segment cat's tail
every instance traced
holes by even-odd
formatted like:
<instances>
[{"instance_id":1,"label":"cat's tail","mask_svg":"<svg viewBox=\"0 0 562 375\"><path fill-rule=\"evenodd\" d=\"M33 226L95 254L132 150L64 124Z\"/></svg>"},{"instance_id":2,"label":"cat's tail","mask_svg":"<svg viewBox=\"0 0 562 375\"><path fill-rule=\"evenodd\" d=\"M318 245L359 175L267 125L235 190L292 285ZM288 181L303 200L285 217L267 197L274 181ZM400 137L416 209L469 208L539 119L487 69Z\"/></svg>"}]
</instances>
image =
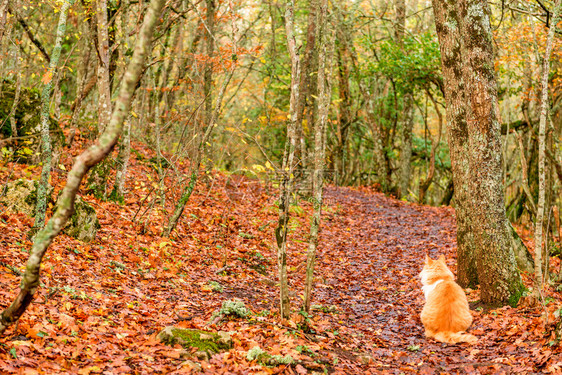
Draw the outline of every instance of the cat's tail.
<instances>
[{"instance_id":1,"label":"cat's tail","mask_svg":"<svg viewBox=\"0 0 562 375\"><path fill-rule=\"evenodd\" d=\"M464 342L471 344L475 344L477 341L477 337L471 334L466 333L462 332L439 332L434 335L434 338L438 341L453 344Z\"/></svg>"}]
</instances>

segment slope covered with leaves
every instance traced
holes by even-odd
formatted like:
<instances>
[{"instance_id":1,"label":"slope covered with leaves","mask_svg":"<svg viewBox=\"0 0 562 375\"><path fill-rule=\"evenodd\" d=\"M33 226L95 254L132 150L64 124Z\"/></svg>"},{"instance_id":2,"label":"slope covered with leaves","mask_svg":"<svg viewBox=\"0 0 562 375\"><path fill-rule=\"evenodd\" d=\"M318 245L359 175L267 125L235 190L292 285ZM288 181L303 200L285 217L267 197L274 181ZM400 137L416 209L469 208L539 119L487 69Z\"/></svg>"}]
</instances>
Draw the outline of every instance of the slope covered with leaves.
<instances>
[{"instance_id":1,"label":"slope covered with leaves","mask_svg":"<svg viewBox=\"0 0 562 375\"><path fill-rule=\"evenodd\" d=\"M558 373L562 370L561 347L551 347L541 314L547 312L552 323L554 310L560 307L561 295L551 291L546 309L504 308L493 310L474 309L475 322L471 331L480 338L477 346L447 346L424 338L419 313L424 303L418 276L425 253L447 255L449 266L454 270L456 246L453 209L435 208L400 202L368 189L328 188L316 270L313 313L308 318L296 313L289 322L277 318L276 251L273 233L277 217L274 187L243 176L212 172L199 183L172 240L159 237L167 216L153 193L158 189L150 151L136 144L124 206L94 199L82 189L82 196L96 208L102 227L93 243L85 244L63 235L55 239L42 266L42 285L33 304L16 326L0 338L0 373L184 373L192 370L193 363L180 358L180 348L161 345L155 335L167 325L232 332L234 348L200 363L205 373L304 373L308 372L363 373L498 373L516 371ZM0 309L6 308L16 294L20 271L24 268L31 242L25 237L33 221L22 214L1 213L0 222ZM290 282L293 308L302 302L309 206L305 201L293 208L289 250ZM211 324L212 316L224 300L240 298L253 313L246 319L226 319ZM298 363L268 368L246 358L247 351L257 345L272 354L291 355ZM9 164L0 171L2 180L37 175L39 169ZM54 175L55 196L61 188L66 172L60 168ZM77 151L71 151L60 163L68 170ZM175 192L168 185L167 206L169 211ZM478 301L478 291L469 291L469 300Z\"/></svg>"}]
</instances>

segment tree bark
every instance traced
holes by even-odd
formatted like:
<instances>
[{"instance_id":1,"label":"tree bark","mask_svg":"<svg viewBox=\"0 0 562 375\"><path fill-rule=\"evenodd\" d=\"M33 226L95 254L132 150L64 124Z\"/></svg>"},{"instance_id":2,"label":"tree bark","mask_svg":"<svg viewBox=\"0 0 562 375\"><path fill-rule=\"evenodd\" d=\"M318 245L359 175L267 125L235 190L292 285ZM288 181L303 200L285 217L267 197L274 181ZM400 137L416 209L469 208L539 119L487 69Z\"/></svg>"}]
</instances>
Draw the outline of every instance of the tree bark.
<instances>
[{"instance_id":1,"label":"tree bark","mask_svg":"<svg viewBox=\"0 0 562 375\"><path fill-rule=\"evenodd\" d=\"M97 0L96 5L98 50L97 84L99 97L98 100L98 134L102 134L110 119L112 110L111 105L110 61L109 38L107 12L107 0Z\"/></svg>"},{"instance_id":2,"label":"tree bark","mask_svg":"<svg viewBox=\"0 0 562 375\"><path fill-rule=\"evenodd\" d=\"M88 42L88 37L89 33L85 33L86 35L85 39L86 41L83 46L83 53L81 62L77 72L77 81L76 97L71 106L72 113L69 127L72 129L70 138L67 146L70 148L73 141L76 130L75 127L78 120L82 105L82 103L86 96L85 92L86 84L89 74L90 59L91 53L91 48ZM95 81L96 77L93 73L91 78ZM86 24L84 28L88 27Z\"/></svg>"},{"instance_id":3,"label":"tree bark","mask_svg":"<svg viewBox=\"0 0 562 375\"><path fill-rule=\"evenodd\" d=\"M447 129L454 188L454 202L456 214L457 234L457 280L461 286L475 288L478 283L478 276L476 268L476 246L471 226L470 197L469 188L470 172L467 157L469 150L467 120L467 112L465 92L466 88L463 80L461 67L463 63L460 42L460 33L456 10L455 1L432 0L437 33L439 40L444 81L445 97L447 107L446 116Z\"/></svg>"},{"instance_id":4,"label":"tree bark","mask_svg":"<svg viewBox=\"0 0 562 375\"><path fill-rule=\"evenodd\" d=\"M409 194L409 189L411 170L412 142L413 130L413 96L411 90L403 94L403 109L401 117L401 142L399 176L399 197L406 198ZM395 37L398 44L403 48L403 40L406 29L406 5L405 0L395 0L396 15L395 30Z\"/></svg>"},{"instance_id":5,"label":"tree bark","mask_svg":"<svg viewBox=\"0 0 562 375\"><path fill-rule=\"evenodd\" d=\"M315 131L314 140L315 144L314 153L313 194L313 208L314 210L310 225L310 235L308 248L303 308L308 314L310 311L313 277L316 258L316 252L319 236L319 230L321 219L321 213L323 197L323 188L325 161L326 137L327 122L328 118L331 95L331 71L334 40L328 40L328 29L325 24L327 12L327 0L322 0L319 16L319 20L320 28L318 32L319 36L319 44L318 48L319 52L318 86L318 119L315 124Z\"/></svg>"},{"instance_id":6,"label":"tree bark","mask_svg":"<svg viewBox=\"0 0 562 375\"><path fill-rule=\"evenodd\" d=\"M338 47L337 54L338 92L339 96L337 130L336 137L335 158L334 162L337 178L336 183L339 185L345 183L346 161L346 147L349 130L352 120L351 105L350 73L348 64L349 60L348 32L347 27L342 25L339 29Z\"/></svg>"},{"instance_id":7,"label":"tree bark","mask_svg":"<svg viewBox=\"0 0 562 375\"><path fill-rule=\"evenodd\" d=\"M1 0L0 3L0 42L2 41L6 27L7 15L8 1L10 0Z\"/></svg>"},{"instance_id":8,"label":"tree bark","mask_svg":"<svg viewBox=\"0 0 562 375\"><path fill-rule=\"evenodd\" d=\"M290 304L288 284L287 265L287 235L288 229L290 200L292 193L294 182L294 159L296 144L297 109L299 98L300 66L300 58L299 51L294 33L294 0L287 0L285 15L285 23L286 35L289 53L291 60L291 87L289 116L289 120L287 126L287 136L282 166L282 180L280 186L279 216L278 223L275 233L278 250L278 266L280 290L280 316L285 319L290 318Z\"/></svg>"},{"instance_id":9,"label":"tree bark","mask_svg":"<svg viewBox=\"0 0 562 375\"><path fill-rule=\"evenodd\" d=\"M147 56L150 52L151 41L154 29L165 2L165 0L152 0L137 39L133 55L123 79L120 90L111 119L105 131L100 137L97 143L90 147L79 156L68 175L67 182L57 202L55 213L44 228L35 237L18 295L9 307L3 311L0 317L0 335L22 315L30 304L39 285L39 276L41 261L48 247L52 241L60 232L73 212L76 195L82 180L89 169L104 158L114 147L122 130L123 122L130 108L132 97Z\"/></svg>"},{"instance_id":10,"label":"tree bark","mask_svg":"<svg viewBox=\"0 0 562 375\"><path fill-rule=\"evenodd\" d=\"M404 105L401 124L401 139L400 162L399 194L402 199L409 195L409 189L411 169L412 144L413 128L413 97L411 93L405 93L403 99L403 105Z\"/></svg>"},{"instance_id":11,"label":"tree bark","mask_svg":"<svg viewBox=\"0 0 562 375\"><path fill-rule=\"evenodd\" d=\"M112 110L111 105L110 57L109 44L108 17L107 0L97 0L96 5L97 29L97 54L98 58L97 71L98 105L98 135L103 133L110 119ZM88 187L95 196L101 199L105 199L107 195L107 178L109 173L110 167L109 161L106 159L99 163L91 170L88 182Z\"/></svg>"},{"instance_id":12,"label":"tree bark","mask_svg":"<svg viewBox=\"0 0 562 375\"><path fill-rule=\"evenodd\" d=\"M213 111L212 106L212 91L213 69L212 56L214 52L215 44L214 42L215 12L216 5L214 0L206 0L206 4L207 8L206 13L206 27L207 35L205 48L206 48L207 59L204 72L204 85L205 107L205 123L208 124L212 116Z\"/></svg>"},{"instance_id":13,"label":"tree bark","mask_svg":"<svg viewBox=\"0 0 562 375\"><path fill-rule=\"evenodd\" d=\"M128 169L131 147L131 119L129 118L124 127L123 131L123 135L116 162L117 168L113 190L109 196L109 199L118 203L123 204L125 203L124 196L124 190Z\"/></svg>"},{"instance_id":14,"label":"tree bark","mask_svg":"<svg viewBox=\"0 0 562 375\"><path fill-rule=\"evenodd\" d=\"M463 57L462 76L466 86L466 97L468 106L467 123L469 146L469 168L471 175L469 182L469 189L472 203L470 211L471 219L471 226L477 246L477 257L476 266L481 287L481 298L483 302L493 304L505 304L516 305L524 288L516 264L515 253L506 215L503 190L499 114L491 29L489 16L490 10L486 0L464 0L457 3L461 36L461 49Z\"/></svg>"},{"instance_id":15,"label":"tree bark","mask_svg":"<svg viewBox=\"0 0 562 375\"><path fill-rule=\"evenodd\" d=\"M419 195L418 199L419 203L423 204L425 200L427 190L428 190L431 184L435 174L435 162L436 152L440 142L442 130L443 122L441 111L439 110L438 105L432 94L428 90L427 94L430 98L433 104L438 117L439 124L438 129L437 139L434 141L432 138L431 134L429 134L432 145L429 164L428 171L425 179L420 178L419 191ZM426 130L429 132L429 129Z\"/></svg>"},{"instance_id":16,"label":"tree bark","mask_svg":"<svg viewBox=\"0 0 562 375\"><path fill-rule=\"evenodd\" d=\"M549 96L548 79L550 71L550 59L552 51L555 29L558 22L561 0L557 0L553 9L552 24L547 35L546 49L543 62L541 82L541 99L539 129L538 140L538 187L539 193L535 225L534 240L535 244L534 248L535 254L535 278L536 288L535 295L538 296L542 289L543 283L542 258L543 248L543 231L545 211L546 153L546 126L549 108ZM548 276L548 265L546 265L546 273Z\"/></svg>"},{"instance_id":17,"label":"tree bark","mask_svg":"<svg viewBox=\"0 0 562 375\"><path fill-rule=\"evenodd\" d=\"M53 85L53 81L58 70L58 64L62 49L62 44L66 29L67 16L69 8L71 7L75 0L66 0L61 6L60 13L55 44L50 62L49 67L42 80L44 84L41 96L41 154L42 168L40 180L37 190L36 211L35 219L32 231L33 233L44 227L47 202L47 194L50 185L49 181L50 177L52 158L52 147L49 129L50 121L50 101Z\"/></svg>"},{"instance_id":18,"label":"tree bark","mask_svg":"<svg viewBox=\"0 0 562 375\"><path fill-rule=\"evenodd\" d=\"M303 122L305 112L307 107L312 108L314 104L314 96L316 93L312 85L313 80L311 79L314 72L316 57L316 42L319 0L310 0L309 4L308 23L306 35L306 45L302 62L299 87L300 97L297 110L297 144L296 157L300 159L300 168L308 168L307 154L305 138L306 138L305 126ZM314 110L311 110L307 120L314 120ZM306 126L310 129L316 122L308 122ZM304 179L308 178L305 174Z\"/></svg>"},{"instance_id":19,"label":"tree bark","mask_svg":"<svg viewBox=\"0 0 562 375\"><path fill-rule=\"evenodd\" d=\"M15 88L14 101L13 99L12 107L8 116L10 122L11 128L11 137L18 137L17 125L17 121L15 117L16 111L19 103L21 92L21 86L22 74L15 74L17 75L16 79ZM19 71L20 64L19 49L15 47L14 52L14 67L16 71Z\"/></svg>"}]
</instances>

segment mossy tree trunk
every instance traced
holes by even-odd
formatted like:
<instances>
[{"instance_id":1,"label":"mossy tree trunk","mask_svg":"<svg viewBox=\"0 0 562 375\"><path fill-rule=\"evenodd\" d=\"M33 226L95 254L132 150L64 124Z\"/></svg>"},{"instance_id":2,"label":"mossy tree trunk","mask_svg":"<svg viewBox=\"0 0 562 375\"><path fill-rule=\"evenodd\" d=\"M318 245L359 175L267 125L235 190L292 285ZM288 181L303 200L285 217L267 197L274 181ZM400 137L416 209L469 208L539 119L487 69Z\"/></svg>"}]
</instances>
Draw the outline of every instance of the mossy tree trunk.
<instances>
[{"instance_id":1,"label":"mossy tree trunk","mask_svg":"<svg viewBox=\"0 0 562 375\"><path fill-rule=\"evenodd\" d=\"M414 99L411 91L408 91L403 94L402 100L403 106L400 116L401 121L400 132L401 143L399 165L399 182L398 180L399 195L402 199L409 195L409 190L411 170L412 145L413 129L413 119ZM400 46L403 51L403 40L406 29L406 4L405 0L395 0L396 20L394 25L396 41Z\"/></svg>"},{"instance_id":2,"label":"mossy tree trunk","mask_svg":"<svg viewBox=\"0 0 562 375\"><path fill-rule=\"evenodd\" d=\"M0 317L0 334L4 332L8 327L18 320L30 304L39 285L39 274L41 261L48 247L52 241L60 232L73 212L76 195L82 180L89 169L98 163L109 154L117 142L122 130L124 120L129 111L133 95L147 56L151 50L151 43L153 32L165 2L165 0L152 0L138 35L132 58L124 75L114 110L107 128L95 144L78 156L68 176L66 184L57 202L55 213L44 228L38 232L34 240L33 244L20 287L20 291L10 306L3 311Z\"/></svg>"},{"instance_id":3,"label":"mossy tree trunk","mask_svg":"<svg viewBox=\"0 0 562 375\"><path fill-rule=\"evenodd\" d=\"M107 0L97 0L96 5L97 33L97 55L98 59L97 70L98 106L98 135L103 133L110 119L112 110L111 105L110 59L110 53L108 23L108 17ZM88 188L96 197L105 199L107 194L107 180L110 169L110 161L105 159L92 168L88 181Z\"/></svg>"},{"instance_id":4,"label":"mossy tree trunk","mask_svg":"<svg viewBox=\"0 0 562 375\"><path fill-rule=\"evenodd\" d=\"M10 0L0 0L0 43L2 40L5 32L7 19L7 15L8 1Z\"/></svg>"},{"instance_id":5,"label":"mossy tree trunk","mask_svg":"<svg viewBox=\"0 0 562 375\"><path fill-rule=\"evenodd\" d=\"M455 201L457 205L457 214L459 246L459 280L462 286L474 285L476 280L481 284L481 301L493 304L516 304L521 294L523 286L515 260L515 246L504 206L500 133L497 94L492 45L492 35L489 16L490 10L487 1L481 0L433 0L437 30L441 46L442 62L446 86L446 98L448 106L448 118L453 121L448 125L455 186ZM467 233L471 241L468 245L462 242Z\"/></svg>"},{"instance_id":6,"label":"mossy tree trunk","mask_svg":"<svg viewBox=\"0 0 562 375\"><path fill-rule=\"evenodd\" d=\"M42 168L40 180L37 191L37 199L35 220L32 231L35 232L44 227L47 202L47 192L49 191L52 156L52 145L50 133L50 102L54 76L57 74L59 61L62 49L62 44L66 31L67 14L69 9L76 0L66 0L61 7L55 43L50 62L49 67L42 80L44 84L41 96L41 156Z\"/></svg>"},{"instance_id":7,"label":"mossy tree trunk","mask_svg":"<svg viewBox=\"0 0 562 375\"><path fill-rule=\"evenodd\" d=\"M119 153L116 162L117 168L113 190L109 196L109 199L121 204L124 204L124 188L128 170L131 148L130 136L131 128L131 118L126 123L123 130L123 135L119 149Z\"/></svg>"},{"instance_id":8,"label":"mossy tree trunk","mask_svg":"<svg viewBox=\"0 0 562 375\"><path fill-rule=\"evenodd\" d=\"M539 192L535 225L534 238L535 245L534 249L535 255L535 276L536 288L535 292L537 297L542 289L543 283L542 258L543 250L543 231L545 211L546 167L546 126L549 109L549 94L548 81L550 70L550 58L552 51L554 36L560 9L561 0L557 0L553 9L552 22L548 34L546 45L546 49L543 62L541 82L541 98L540 115L538 139L538 188ZM545 263L545 273L548 279L548 263Z\"/></svg>"},{"instance_id":9,"label":"mossy tree trunk","mask_svg":"<svg viewBox=\"0 0 562 375\"><path fill-rule=\"evenodd\" d=\"M507 219L503 191L500 129L496 79L494 69L493 41L489 15L490 11L488 2L484 0L465 0L457 3L461 32L461 48L463 55L463 79L466 84L467 101L469 108L467 120L469 139L469 168L471 172L470 189L472 204L471 214L473 231L477 246L477 269L481 290L481 298L484 302L515 305L522 294L523 286L515 258L515 253Z\"/></svg>"},{"instance_id":10,"label":"mossy tree trunk","mask_svg":"<svg viewBox=\"0 0 562 375\"><path fill-rule=\"evenodd\" d=\"M439 40L443 73L445 84L445 98L447 107L446 120L454 187L454 201L456 213L457 235L457 280L462 287L475 287L478 283L478 275L476 269L476 250L470 220L470 195L468 189L468 185L470 177L468 161L463 155L467 155L469 151L467 122L466 118L467 112L465 94L465 87L462 77L462 55L460 47L460 31L456 13L455 1L432 0L437 33Z\"/></svg>"},{"instance_id":11,"label":"mossy tree trunk","mask_svg":"<svg viewBox=\"0 0 562 375\"><path fill-rule=\"evenodd\" d=\"M400 174L399 183L399 194L402 199L409 195L409 190L411 170L412 145L413 129L413 98L412 94L408 92L403 95L403 109L401 117L401 139L399 176Z\"/></svg>"},{"instance_id":12,"label":"mossy tree trunk","mask_svg":"<svg viewBox=\"0 0 562 375\"><path fill-rule=\"evenodd\" d=\"M297 109L299 98L300 66L300 57L299 50L294 33L294 0L288 0L286 4L285 17L285 25L288 48L291 61L291 86L289 116L289 120L287 124L287 136L282 166L278 218L278 224L275 231L277 245L278 265L278 271L280 290L280 316L285 319L290 318L290 304L288 284L287 263L287 239L290 201L294 185L294 160L297 138L296 130L297 122Z\"/></svg>"},{"instance_id":13,"label":"mossy tree trunk","mask_svg":"<svg viewBox=\"0 0 562 375\"><path fill-rule=\"evenodd\" d=\"M334 154L334 167L337 178L335 182L339 185L345 184L346 180L346 148L350 129L352 121L352 111L349 62L350 60L350 49L352 47L348 45L349 38L347 27L342 24L338 31L337 66L338 88L339 101L338 102L338 119L336 125L336 142Z\"/></svg>"},{"instance_id":14,"label":"mossy tree trunk","mask_svg":"<svg viewBox=\"0 0 562 375\"><path fill-rule=\"evenodd\" d=\"M15 86L15 91L13 103L8 117L10 122L11 130L11 136L15 138L18 136L17 125L17 121L15 117L16 111L20 100L22 75L21 74L17 74ZM19 48L14 48L14 67L15 71L19 71L20 65Z\"/></svg>"},{"instance_id":15,"label":"mossy tree trunk","mask_svg":"<svg viewBox=\"0 0 562 375\"><path fill-rule=\"evenodd\" d=\"M310 311L313 277L316 258L316 251L318 243L321 218L321 213L323 198L323 188L325 161L326 139L326 133L330 102L331 100L331 72L334 42L333 38L327 38L332 35L331 28L326 27L327 19L327 0L322 0L318 17L320 27L318 31L319 49L318 86L318 118L315 124L314 145L313 197L313 215L311 219L310 230L310 235L307 254L307 262L303 308L308 314Z\"/></svg>"},{"instance_id":16,"label":"mossy tree trunk","mask_svg":"<svg viewBox=\"0 0 562 375\"><path fill-rule=\"evenodd\" d=\"M443 118L441 112L438 107L438 104L429 90L428 89L427 94L431 100L434 106L434 109L438 117L438 130L437 139L433 140L428 128L427 131L429 134L432 145L431 149L429 165L426 177L425 179L420 178L419 186L418 203L424 204L425 202L426 194L432 182L435 175L435 166L436 152L440 142L443 124Z\"/></svg>"},{"instance_id":17,"label":"mossy tree trunk","mask_svg":"<svg viewBox=\"0 0 562 375\"><path fill-rule=\"evenodd\" d=\"M316 68L317 55L316 40L318 17L318 4L319 0L309 0L308 9L306 39L306 44L304 52L304 58L302 62L299 91L301 93L297 111L297 145L296 156L300 162L300 168L307 170L309 165L306 144L306 139L307 135L305 130L304 121L306 112L306 119L308 126L314 123L315 114L314 113L314 98L316 95L316 89L314 86L312 78ZM306 179L306 175L302 176Z\"/></svg>"}]
</instances>

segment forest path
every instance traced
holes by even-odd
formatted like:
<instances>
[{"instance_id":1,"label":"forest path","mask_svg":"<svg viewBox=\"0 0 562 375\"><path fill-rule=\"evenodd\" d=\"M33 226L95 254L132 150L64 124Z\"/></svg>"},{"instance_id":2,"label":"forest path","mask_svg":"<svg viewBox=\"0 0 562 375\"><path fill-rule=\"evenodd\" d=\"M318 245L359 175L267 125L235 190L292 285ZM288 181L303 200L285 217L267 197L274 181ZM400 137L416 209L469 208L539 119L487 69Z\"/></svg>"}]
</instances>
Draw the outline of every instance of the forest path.
<instances>
[{"instance_id":1,"label":"forest path","mask_svg":"<svg viewBox=\"0 0 562 375\"><path fill-rule=\"evenodd\" d=\"M418 274L421 270L426 253L433 257L444 254L451 270L456 271L456 229L453 209L423 206L399 201L371 191L339 188L326 190L326 201L341 208L332 218L328 213L323 224L321 247L318 257L317 268L326 278L316 290L315 299L325 306L336 305L343 312L337 317L340 328L354 342L347 342L346 347L354 347L356 352L365 353L355 360L369 361L367 368L398 374L403 372L426 373L493 373L512 370L517 365L529 370L523 363L536 356L538 348L534 343L513 345L522 331L506 333L507 329L515 326L509 314L516 309L504 308L506 320L474 311L475 321L470 330L481 339L474 348L466 344L451 346L426 339L423 334L423 327L419 317L424 301Z\"/></svg>"}]
</instances>

